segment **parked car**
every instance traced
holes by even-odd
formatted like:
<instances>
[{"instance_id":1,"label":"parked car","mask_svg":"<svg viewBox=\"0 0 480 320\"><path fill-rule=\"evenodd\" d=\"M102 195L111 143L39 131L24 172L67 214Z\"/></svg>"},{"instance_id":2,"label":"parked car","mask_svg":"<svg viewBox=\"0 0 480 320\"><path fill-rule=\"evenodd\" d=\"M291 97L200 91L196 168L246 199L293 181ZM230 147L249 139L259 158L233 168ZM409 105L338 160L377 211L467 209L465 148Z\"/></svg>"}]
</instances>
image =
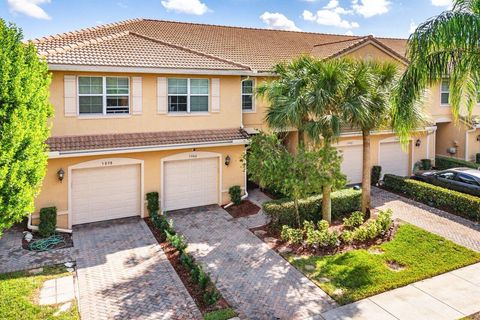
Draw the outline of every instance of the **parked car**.
<instances>
[{"instance_id":1,"label":"parked car","mask_svg":"<svg viewBox=\"0 0 480 320\"><path fill-rule=\"evenodd\" d=\"M418 180L454 190L477 196L480 196L480 170L473 169L471 168L461 167L459 168L455 168L439 171L433 170L417 172L412 178Z\"/></svg>"}]
</instances>

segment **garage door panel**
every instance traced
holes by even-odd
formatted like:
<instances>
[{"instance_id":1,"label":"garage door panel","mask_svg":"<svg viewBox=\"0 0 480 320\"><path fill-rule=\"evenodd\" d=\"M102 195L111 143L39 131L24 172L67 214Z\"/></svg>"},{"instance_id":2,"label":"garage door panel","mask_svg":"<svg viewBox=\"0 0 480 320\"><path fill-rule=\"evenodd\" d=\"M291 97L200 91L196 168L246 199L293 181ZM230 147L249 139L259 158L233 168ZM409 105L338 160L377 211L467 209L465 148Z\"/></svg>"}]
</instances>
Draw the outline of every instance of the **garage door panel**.
<instances>
[{"instance_id":1,"label":"garage door panel","mask_svg":"<svg viewBox=\"0 0 480 320\"><path fill-rule=\"evenodd\" d=\"M124 166L118 166L83 169L72 170L72 220L74 224L86 223L105 220L121 218L132 216L139 215L141 211L141 196L140 192L141 188L140 165L126 165Z\"/></svg>"},{"instance_id":2,"label":"garage door panel","mask_svg":"<svg viewBox=\"0 0 480 320\"><path fill-rule=\"evenodd\" d=\"M382 168L382 176L386 173L393 174L401 176L407 176L408 174L409 156L408 152L404 152L399 142L385 142L380 144L379 164Z\"/></svg>"},{"instance_id":3,"label":"garage door panel","mask_svg":"<svg viewBox=\"0 0 480 320\"><path fill-rule=\"evenodd\" d=\"M164 210L172 210L218 203L218 181L219 177L218 158L206 158L204 159L169 161L165 162L164 167Z\"/></svg>"},{"instance_id":4,"label":"garage door panel","mask_svg":"<svg viewBox=\"0 0 480 320\"><path fill-rule=\"evenodd\" d=\"M362 165L363 161L362 154L362 145L351 145L349 146L345 146L337 147L343 157L341 168L342 173L347 176L347 184L351 184L360 183L362 180Z\"/></svg>"}]
</instances>

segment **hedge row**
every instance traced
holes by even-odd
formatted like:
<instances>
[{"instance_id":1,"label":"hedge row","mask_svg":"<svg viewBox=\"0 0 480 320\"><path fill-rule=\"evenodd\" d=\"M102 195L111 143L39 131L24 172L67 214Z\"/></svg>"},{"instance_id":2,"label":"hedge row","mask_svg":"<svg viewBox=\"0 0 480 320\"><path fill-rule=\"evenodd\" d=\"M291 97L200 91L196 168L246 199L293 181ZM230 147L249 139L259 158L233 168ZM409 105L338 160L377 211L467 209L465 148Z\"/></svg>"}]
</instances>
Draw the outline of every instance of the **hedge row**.
<instances>
[{"instance_id":1,"label":"hedge row","mask_svg":"<svg viewBox=\"0 0 480 320\"><path fill-rule=\"evenodd\" d=\"M440 170L444 170L457 167L467 167L477 169L480 167L480 165L473 162L455 158L443 156L436 156L435 159L435 165L436 169Z\"/></svg>"},{"instance_id":2,"label":"hedge row","mask_svg":"<svg viewBox=\"0 0 480 320\"><path fill-rule=\"evenodd\" d=\"M284 199L273 200L263 204L263 210L267 216L271 218L271 227L279 229L284 225L292 227L297 227L295 221L296 222L294 205L293 201ZM352 189L344 189L332 193L332 219L339 219L355 211L360 210L361 204L361 191ZM316 223L317 221L321 220L322 215L321 211L322 201L322 195L316 195L299 201L300 221L312 221Z\"/></svg>"},{"instance_id":3,"label":"hedge row","mask_svg":"<svg viewBox=\"0 0 480 320\"><path fill-rule=\"evenodd\" d=\"M412 199L440 209L444 209L456 215L475 221L480 221L480 198L475 196L444 188L427 183L390 174L386 174L384 177L384 188L403 194Z\"/></svg>"}]
</instances>

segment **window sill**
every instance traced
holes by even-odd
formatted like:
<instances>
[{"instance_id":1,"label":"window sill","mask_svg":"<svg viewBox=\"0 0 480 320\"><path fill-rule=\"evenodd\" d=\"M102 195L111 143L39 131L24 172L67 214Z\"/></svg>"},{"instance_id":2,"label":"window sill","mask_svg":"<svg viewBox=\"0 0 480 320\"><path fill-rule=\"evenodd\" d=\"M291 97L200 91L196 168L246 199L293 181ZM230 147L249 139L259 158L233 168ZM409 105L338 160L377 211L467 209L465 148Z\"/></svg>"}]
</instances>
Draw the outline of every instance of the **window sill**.
<instances>
[{"instance_id":1,"label":"window sill","mask_svg":"<svg viewBox=\"0 0 480 320\"><path fill-rule=\"evenodd\" d=\"M168 111L167 116L178 117L202 116L208 116L211 114L208 112L190 112L192 113L184 112L169 112Z\"/></svg>"},{"instance_id":2,"label":"window sill","mask_svg":"<svg viewBox=\"0 0 480 320\"><path fill-rule=\"evenodd\" d=\"M126 114L122 115L80 115L76 118L83 120L87 120L104 119L120 119L129 118L133 115L129 114Z\"/></svg>"},{"instance_id":3,"label":"window sill","mask_svg":"<svg viewBox=\"0 0 480 320\"><path fill-rule=\"evenodd\" d=\"M256 110L243 110L242 108L242 113L256 113Z\"/></svg>"}]
</instances>

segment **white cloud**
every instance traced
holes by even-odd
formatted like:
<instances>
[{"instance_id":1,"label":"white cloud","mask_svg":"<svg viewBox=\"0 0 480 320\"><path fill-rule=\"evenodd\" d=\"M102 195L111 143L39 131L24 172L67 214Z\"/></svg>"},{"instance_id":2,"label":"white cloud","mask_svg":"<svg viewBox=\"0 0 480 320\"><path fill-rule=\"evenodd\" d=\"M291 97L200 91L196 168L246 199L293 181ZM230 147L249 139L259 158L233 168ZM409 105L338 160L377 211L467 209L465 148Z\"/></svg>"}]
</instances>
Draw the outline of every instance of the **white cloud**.
<instances>
[{"instance_id":1,"label":"white cloud","mask_svg":"<svg viewBox=\"0 0 480 320\"><path fill-rule=\"evenodd\" d=\"M19 13L24 14L31 17L39 19L50 20L51 18L40 6L41 4L50 3L50 0L7 0L9 8L12 13Z\"/></svg>"},{"instance_id":2,"label":"white cloud","mask_svg":"<svg viewBox=\"0 0 480 320\"><path fill-rule=\"evenodd\" d=\"M330 0L327 5L323 7L323 9L317 11L315 14L307 10L304 10L303 15L303 19L307 21L314 21L320 25L331 26L347 29L359 28L359 23L347 20L342 18L342 15L352 14L353 12L351 10L347 10L339 6L338 0Z\"/></svg>"},{"instance_id":3,"label":"white cloud","mask_svg":"<svg viewBox=\"0 0 480 320\"><path fill-rule=\"evenodd\" d=\"M413 21L414 20L411 20L409 29L409 33L411 33L415 32L415 31L418 26L418 24Z\"/></svg>"},{"instance_id":4,"label":"white cloud","mask_svg":"<svg viewBox=\"0 0 480 320\"><path fill-rule=\"evenodd\" d=\"M161 2L162 6L166 8L168 11L172 11L180 13L190 14L197 15L201 15L205 14L209 10L206 4L201 2L200 0L165 0Z\"/></svg>"},{"instance_id":5,"label":"white cloud","mask_svg":"<svg viewBox=\"0 0 480 320\"><path fill-rule=\"evenodd\" d=\"M271 28L274 29L286 30L291 31L300 31L300 30L295 24L292 20L289 19L284 15L280 13L276 12L277 13L272 13L267 11L263 13L260 17L261 20Z\"/></svg>"},{"instance_id":6,"label":"white cloud","mask_svg":"<svg viewBox=\"0 0 480 320\"><path fill-rule=\"evenodd\" d=\"M390 9L391 2L387 0L352 0L352 7L355 11L357 13L361 15L366 18L372 17L376 15L381 15L387 13Z\"/></svg>"},{"instance_id":7,"label":"white cloud","mask_svg":"<svg viewBox=\"0 0 480 320\"><path fill-rule=\"evenodd\" d=\"M431 0L431 4L434 6L443 7L452 7L453 5L453 1L451 0Z\"/></svg>"}]
</instances>

